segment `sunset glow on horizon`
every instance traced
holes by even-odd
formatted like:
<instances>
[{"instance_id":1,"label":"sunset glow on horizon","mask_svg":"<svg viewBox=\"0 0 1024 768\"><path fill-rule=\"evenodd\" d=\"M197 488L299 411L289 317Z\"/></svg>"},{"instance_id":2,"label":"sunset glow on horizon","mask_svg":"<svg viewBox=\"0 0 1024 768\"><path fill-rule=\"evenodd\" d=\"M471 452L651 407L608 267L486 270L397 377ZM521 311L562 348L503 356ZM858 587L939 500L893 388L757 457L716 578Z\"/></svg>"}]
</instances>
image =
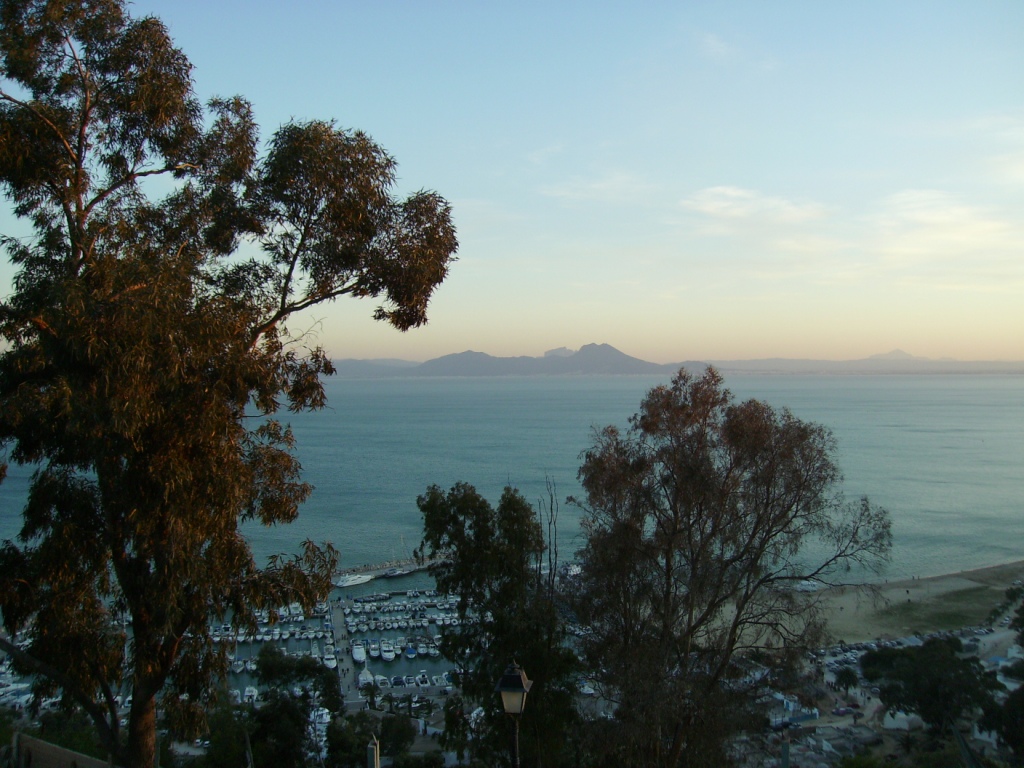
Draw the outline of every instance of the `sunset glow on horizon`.
<instances>
[{"instance_id":1,"label":"sunset glow on horizon","mask_svg":"<svg viewBox=\"0 0 1024 768\"><path fill-rule=\"evenodd\" d=\"M650 362L768 358L856 359L900 349L917 356L971 360L1024 360L1024 4L1017 2L713 3L372 3L142 1L132 5L134 15L158 15L191 62L199 98L240 94L251 101L265 141L284 121L323 118L367 132L397 160L400 194L431 188L451 202L460 242L457 263L432 300L429 325L403 334L372 320L374 302L343 300L289 323L336 358L426 359L471 349L499 356L539 356L549 349L602 342ZM0 205L0 233L13 227L9 201ZM0 280L10 283L11 268L4 264Z\"/></svg>"}]
</instances>

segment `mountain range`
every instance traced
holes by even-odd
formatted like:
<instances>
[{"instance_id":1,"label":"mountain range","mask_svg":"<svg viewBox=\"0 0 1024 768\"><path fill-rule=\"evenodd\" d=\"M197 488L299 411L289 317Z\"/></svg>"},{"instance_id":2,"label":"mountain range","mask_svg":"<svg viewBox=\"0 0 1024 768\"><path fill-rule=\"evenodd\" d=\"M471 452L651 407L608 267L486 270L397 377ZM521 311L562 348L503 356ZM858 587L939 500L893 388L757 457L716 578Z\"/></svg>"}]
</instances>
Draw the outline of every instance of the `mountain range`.
<instances>
[{"instance_id":1,"label":"mountain range","mask_svg":"<svg viewBox=\"0 0 1024 768\"><path fill-rule=\"evenodd\" d=\"M495 357L482 352L468 351L442 356L421 363L394 359L334 360L339 376L354 377L446 377L618 375L670 374L683 367L697 372L712 364L723 373L828 374L1024 373L1024 361L963 361L917 357L899 350L856 360L841 361L773 358L764 359L688 361L666 364L653 363L630 356L607 344L588 344L575 351L566 348L552 349L540 357Z\"/></svg>"}]
</instances>

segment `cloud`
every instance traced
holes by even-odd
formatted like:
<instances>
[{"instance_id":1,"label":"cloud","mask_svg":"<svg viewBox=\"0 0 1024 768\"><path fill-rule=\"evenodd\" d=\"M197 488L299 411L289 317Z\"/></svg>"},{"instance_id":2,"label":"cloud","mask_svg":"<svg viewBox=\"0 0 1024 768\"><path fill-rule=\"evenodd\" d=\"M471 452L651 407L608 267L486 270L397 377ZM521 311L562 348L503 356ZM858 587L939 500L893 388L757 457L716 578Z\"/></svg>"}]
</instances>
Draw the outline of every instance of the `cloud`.
<instances>
[{"instance_id":1,"label":"cloud","mask_svg":"<svg viewBox=\"0 0 1024 768\"><path fill-rule=\"evenodd\" d=\"M1024 183L1024 116L1011 113L995 113L956 119L916 121L904 124L901 129L906 135L951 143L950 153L972 159L984 172L986 178L1002 184L1008 183L1016 186Z\"/></svg>"},{"instance_id":2,"label":"cloud","mask_svg":"<svg viewBox=\"0 0 1024 768\"><path fill-rule=\"evenodd\" d=\"M1024 150L1015 152L997 155L990 159L989 164L993 177L1002 182L1009 183L1016 185L1024 184Z\"/></svg>"},{"instance_id":3,"label":"cloud","mask_svg":"<svg viewBox=\"0 0 1024 768\"><path fill-rule=\"evenodd\" d=\"M780 69L780 63L774 56L743 49L727 41L717 34L710 32L704 32L696 35L696 49L699 56L708 61L721 65L738 65L756 73L765 74L770 74Z\"/></svg>"},{"instance_id":4,"label":"cloud","mask_svg":"<svg viewBox=\"0 0 1024 768\"><path fill-rule=\"evenodd\" d=\"M799 202L763 194L758 191L729 186L717 186L702 190L680 202L683 207L714 218L739 220L744 219L756 219L768 222L795 223L821 218L827 213L826 206L811 202Z\"/></svg>"},{"instance_id":5,"label":"cloud","mask_svg":"<svg viewBox=\"0 0 1024 768\"><path fill-rule=\"evenodd\" d=\"M542 187L539 190L542 195L572 201L627 202L636 201L649 195L654 188L650 183L634 175L622 172L613 172L597 178L576 178Z\"/></svg>"},{"instance_id":6,"label":"cloud","mask_svg":"<svg viewBox=\"0 0 1024 768\"><path fill-rule=\"evenodd\" d=\"M1018 281L1022 276L1019 255L1024 249L1024 233L1020 225L1004 218L994 211L966 204L949 194L938 190L911 190L902 191L883 199L880 210L868 219L874 231L874 248L894 265L950 268L973 281L979 276L1009 269Z\"/></svg>"},{"instance_id":7,"label":"cloud","mask_svg":"<svg viewBox=\"0 0 1024 768\"><path fill-rule=\"evenodd\" d=\"M719 62L727 61L734 58L737 53L737 49L733 46L727 43L720 37L714 33L706 32L700 36L698 43L698 49L702 56L711 60Z\"/></svg>"},{"instance_id":8,"label":"cloud","mask_svg":"<svg viewBox=\"0 0 1024 768\"><path fill-rule=\"evenodd\" d=\"M683 208L701 214L702 227L695 233L706 238L707 247L717 251L714 241L722 242L726 249L716 258L721 264L727 259L734 274L761 281L799 280L818 285L892 285L924 290L1000 292L1019 290L1024 283L1024 226L1012 213L967 202L939 189L904 189L873 202L866 213L834 210L816 202L784 198L737 187L719 186L703 189L680 202Z\"/></svg>"},{"instance_id":9,"label":"cloud","mask_svg":"<svg viewBox=\"0 0 1024 768\"><path fill-rule=\"evenodd\" d=\"M546 165L549 160L563 153L565 149L565 145L560 143L545 146L530 152L526 154L526 160L532 165L536 165L541 166Z\"/></svg>"}]
</instances>

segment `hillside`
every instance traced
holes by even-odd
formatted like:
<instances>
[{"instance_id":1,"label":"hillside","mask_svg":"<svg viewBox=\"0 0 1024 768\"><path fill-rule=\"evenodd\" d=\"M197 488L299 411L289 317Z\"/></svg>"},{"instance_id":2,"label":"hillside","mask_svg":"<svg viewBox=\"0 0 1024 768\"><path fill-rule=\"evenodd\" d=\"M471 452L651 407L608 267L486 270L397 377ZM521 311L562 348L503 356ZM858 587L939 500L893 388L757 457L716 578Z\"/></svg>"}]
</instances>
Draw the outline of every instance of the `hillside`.
<instances>
[{"instance_id":1,"label":"hillside","mask_svg":"<svg viewBox=\"0 0 1024 768\"><path fill-rule=\"evenodd\" d=\"M496 357L482 352L468 351L446 355L420 363L396 360L339 360L334 363L341 377L465 377L532 376L623 375L669 374L682 367L697 371L712 364L724 373L800 374L959 374L1024 373L1024 361L963 361L917 357L898 350L858 360L841 361L773 358L746 360L722 360L692 361L664 364L653 363L630 356L607 344L588 344L575 351L562 348L550 351L541 357Z\"/></svg>"}]
</instances>

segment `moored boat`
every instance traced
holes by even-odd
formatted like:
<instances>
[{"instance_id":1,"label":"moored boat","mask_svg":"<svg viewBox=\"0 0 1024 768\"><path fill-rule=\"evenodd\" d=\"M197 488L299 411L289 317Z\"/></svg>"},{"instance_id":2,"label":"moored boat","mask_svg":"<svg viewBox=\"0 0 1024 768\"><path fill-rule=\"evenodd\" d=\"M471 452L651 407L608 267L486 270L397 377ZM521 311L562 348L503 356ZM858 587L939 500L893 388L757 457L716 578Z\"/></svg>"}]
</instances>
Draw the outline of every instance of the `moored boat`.
<instances>
[{"instance_id":1,"label":"moored boat","mask_svg":"<svg viewBox=\"0 0 1024 768\"><path fill-rule=\"evenodd\" d=\"M345 588L359 585L367 583L375 577L371 574L348 574L340 578L335 582L335 586L339 588Z\"/></svg>"},{"instance_id":2,"label":"moored boat","mask_svg":"<svg viewBox=\"0 0 1024 768\"><path fill-rule=\"evenodd\" d=\"M367 659L364 643L358 639L352 642L351 648L353 661L357 663L365 663Z\"/></svg>"}]
</instances>

